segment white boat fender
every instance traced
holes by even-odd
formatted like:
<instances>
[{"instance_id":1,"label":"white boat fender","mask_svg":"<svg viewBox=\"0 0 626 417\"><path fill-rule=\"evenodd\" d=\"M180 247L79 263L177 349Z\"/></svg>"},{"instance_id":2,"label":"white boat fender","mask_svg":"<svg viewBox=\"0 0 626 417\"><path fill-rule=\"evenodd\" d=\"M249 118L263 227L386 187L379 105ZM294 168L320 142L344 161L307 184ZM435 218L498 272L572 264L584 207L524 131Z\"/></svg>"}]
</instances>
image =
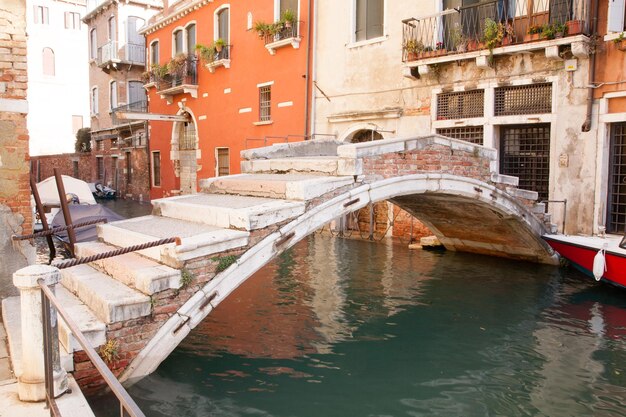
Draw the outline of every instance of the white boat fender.
<instances>
[{"instance_id":1,"label":"white boat fender","mask_svg":"<svg viewBox=\"0 0 626 417\"><path fill-rule=\"evenodd\" d=\"M600 281L604 273L607 269L606 264L605 254L606 250L606 243L603 248L598 251L594 258L593 265L593 274L596 280L596 281Z\"/></svg>"}]
</instances>

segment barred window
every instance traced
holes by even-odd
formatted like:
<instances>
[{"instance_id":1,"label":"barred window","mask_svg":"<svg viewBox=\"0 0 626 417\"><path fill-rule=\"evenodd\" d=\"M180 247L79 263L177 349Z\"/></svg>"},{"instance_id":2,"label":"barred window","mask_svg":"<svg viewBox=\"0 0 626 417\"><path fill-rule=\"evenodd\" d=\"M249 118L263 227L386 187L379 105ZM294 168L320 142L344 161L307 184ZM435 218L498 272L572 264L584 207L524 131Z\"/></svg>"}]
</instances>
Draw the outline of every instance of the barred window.
<instances>
[{"instance_id":1,"label":"barred window","mask_svg":"<svg viewBox=\"0 0 626 417\"><path fill-rule=\"evenodd\" d=\"M483 145L483 133L484 131L483 126L465 126L463 127L457 127L437 129L437 133L443 136L449 137L455 139L462 140L474 144Z\"/></svg>"},{"instance_id":2,"label":"barred window","mask_svg":"<svg viewBox=\"0 0 626 417\"><path fill-rule=\"evenodd\" d=\"M544 83L542 84L537 84L514 86L499 87L495 89L495 116L517 115L551 113L552 109L552 83Z\"/></svg>"},{"instance_id":3,"label":"barred window","mask_svg":"<svg viewBox=\"0 0 626 417\"><path fill-rule=\"evenodd\" d=\"M160 151L156 151L152 152L152 174L153 186L157 187L161 186L161 168Z\"/></svg>"},{"instance_id":4,"label":"barred window","mask_svg":"<svg viewBox=\"0 0 626 417\"><path fill-rule=\"evenodd\" d=\"M271 85L265 86L259 87L259 109L260 121L271 121Z\"/></svg>"},{"instance_id":5,"label":"barred window","mask_svg":"<svg viewBox=\"0 0 626 417\"><path fill-rule=\"evenodd\" d=\"M456 92L442 93L438 95L437 106L437 120L484 117L484 90L478 90Z\"/></svg>"}]
</instances>

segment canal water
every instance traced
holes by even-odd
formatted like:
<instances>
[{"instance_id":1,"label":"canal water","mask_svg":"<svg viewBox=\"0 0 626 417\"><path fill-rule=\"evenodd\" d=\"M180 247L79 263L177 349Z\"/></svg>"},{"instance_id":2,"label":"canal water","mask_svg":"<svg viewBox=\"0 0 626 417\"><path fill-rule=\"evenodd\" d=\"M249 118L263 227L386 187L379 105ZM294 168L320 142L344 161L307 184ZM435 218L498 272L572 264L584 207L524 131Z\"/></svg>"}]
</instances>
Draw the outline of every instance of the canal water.
<instances>
[{"instance_id":1,"label":"canal water","mask_svg":"<svg viewBox=\"0 0 626 417\"><path fill-rule=\"evenodd\" d=\"M201 323L154 373L131 386L129 391L147 416L210 416L214 417L253 416L297 417L342 416L626 416L626 291L593 283L575 271L452 252L412 251L402 244L365 242L315 235L305 239L251 277ZM118 415L117 404L109 398L91 399L100 417Z\"/></svg>"}]
</instances>

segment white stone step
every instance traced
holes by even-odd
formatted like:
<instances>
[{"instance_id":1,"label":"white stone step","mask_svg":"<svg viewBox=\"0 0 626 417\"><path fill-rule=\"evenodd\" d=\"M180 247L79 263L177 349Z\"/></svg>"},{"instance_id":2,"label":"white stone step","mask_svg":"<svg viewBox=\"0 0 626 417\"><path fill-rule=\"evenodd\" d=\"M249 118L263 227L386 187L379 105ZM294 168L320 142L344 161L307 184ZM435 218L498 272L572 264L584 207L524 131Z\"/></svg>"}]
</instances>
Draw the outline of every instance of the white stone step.
<instances>
[{"instance_id":1,"label":"white stone step","mask_svg":"<svg viewBox=\"0 0 626 417\"><path fill-rule=\"evenodd\" d=\"M362 172L362 167L360 161L353 158L343 158L332 156L313 156L309 157L301 157L266 159L253 159L241 161L241 170L245 173L294 173L324 175L339 176L347 176L360 175Z\"/></svg>"},{"instance_id":2,"label":"white stone step","mask_svg":"<svg viewBox=\"0 0 626 417\"><path fill-rule=\"evenodd\" d=\"M91 310L79 299L62 285L56 286L56 295L61 304L82 333L93 348L96 348L106 343L106 327L105 323L97 318ZM82 348L63 318L59 317L59 340L68 352L82 351Z\"/></svg>"},{"instance_id":3,"label":"white stone step","mask_svg":"<svg viewBox=\"0 0 626 417\"><path fill-rule=\"evenodd\" d=\"M181 274L180 270L175 269L134 253L130 253L95 261L90 263L90 265L130 287L134 288L143 293L149 295L169 289L178 289L181 285ZM76 254L80 257L86 257L118 249L118 247L95 241L80 243L75 246Z\"/></svg>"},{"instance_id":4,"label":"white stone step","mask_svg":"<svg viewBox=\"0 0 626 417\"><path fill-rule=\"evenodd\" d=\"M2 300L2 316L5 329L6 330L10 356L15 377L22 375L22 340L20 296L6 298ZM61 366L68 372L73 372L73 353L68 352L60 342L59 347Z\"/></svg>"},{"instance_id":5,"label":"white stone step","mask_svg":"<svg viewBox=\"0 0 626 417\"><path fill-rule=\"evenodd\" d=\"M113 323L149 315L151 311L150 297L126 286L120 282L88 265L79 265L61 270L62 279L61 281L64 286L79 297L81 301L91 309L97 318L107 323Z\"/></svg>"},{"instance_id":6,"label":"white stone step","mask_svg":"<svg viewBox=\"0 0 626 417\"><path fill-rule=\"evenodd\" d=\"M305 210L305 204L301 202L256 197L213 194L195 194L156 200L152 200L155 214L159 212L161 216L183 220L203 223L209 225L228 229L251 230L260 229L301 215Z\"/></svg>"},{"instance_id":7,"label":"white stone step","mask_svg":"<svg viewBox=\"0 0 626 417\"><path fill-rule=\"evenodd\" d=\"M223 177L218 177L201 180L200 185L202 190L207 193L220 194L229 194L291 200L307 201L344 186L354 184L354 177L348 176L343 177L297 174L239 174Z\"/></svg>"},{"instance_id":8,"label":"white stone step","mask_svg":"<svg viewBox=\"0 0 626 417\"><path fill-rule=\"evenodd\" d=\"M136 218L105 224L98 225L98 236L105 242L118 247L123 247L150 242L169 237L181 237L182 244L178 246L172 243L143 250L136 252L142 255L174 268L180 268L183 261L245 246L248 244L250 232L220 228L198 223L158 216L144 216Z\"/></svg>"}]
</instances>

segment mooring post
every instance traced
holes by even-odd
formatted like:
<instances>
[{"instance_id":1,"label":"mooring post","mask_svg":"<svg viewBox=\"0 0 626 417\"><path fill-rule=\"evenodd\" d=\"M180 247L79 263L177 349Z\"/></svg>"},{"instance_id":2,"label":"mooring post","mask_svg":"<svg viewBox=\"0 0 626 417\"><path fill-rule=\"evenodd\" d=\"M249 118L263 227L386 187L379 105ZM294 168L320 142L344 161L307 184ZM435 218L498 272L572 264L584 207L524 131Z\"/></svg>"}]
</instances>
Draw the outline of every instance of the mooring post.
<instances>
[{"instance_id":1,"label":"mooring post","mask_svg":"<svg viewBox=\"0 0 626 417\"><path fill-rule=\"evenodd\" d=\"M61 368L60 363L57 314L53 306L48 309L50 323L49 334L46 335L48 340L44 340L44 328L42 306L42 297L39 284L40 281L54 291L54 287L60 280L60 272L57 268L46 265L31 265L13 273L13 283L20 290L21 308L21 345L22 353L20 374L16 375L18 380L18 395L21 401L37 402L46 400L45 374L44 343L47 342L51 361L54 392L56 397L67 390L68 383L66 372Z\"/></svg>"}]
</instances>

